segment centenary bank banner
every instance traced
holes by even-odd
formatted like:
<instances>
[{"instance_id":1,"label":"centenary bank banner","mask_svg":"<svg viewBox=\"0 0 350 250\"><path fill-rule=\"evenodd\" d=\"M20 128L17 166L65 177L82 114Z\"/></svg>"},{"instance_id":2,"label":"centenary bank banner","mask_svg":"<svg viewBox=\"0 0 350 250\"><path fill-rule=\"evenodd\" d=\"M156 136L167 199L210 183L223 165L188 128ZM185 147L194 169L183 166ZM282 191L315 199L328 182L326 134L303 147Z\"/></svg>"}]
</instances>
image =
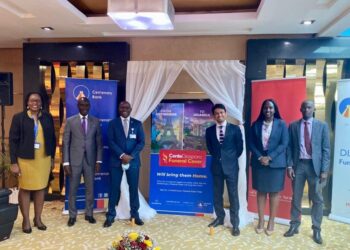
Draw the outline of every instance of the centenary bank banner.
<instances>
[{"instance_id":1,"label":"centenary bank banner","mask_svg":"<svg viewBox=\"0 0 350 250\"><path fill-rule=\"evenodd\" d=\"M350 79L338 81L337 92L338 97L337 98L336 118L335 139L334 160L333 169L333 178L332 201L332 208L329 217L331 219L343 222L350 223L350 184L349 180L350 172L350 142L349 138L350 124Z\"/></svg>"},{"instance_id":2,"label":"centenary bank banner","mask_svg":"<svg viewBox=\"0 0 350 250\"><path fill-rule=\"evenodd\" d=\"M212 190L212 180L210 170L210 165L211 157L207 155L207 151L205 141L205 134L206 128L212 125L211 112L212 103L209 101L180 101L182 102L164 103L160 103L152 113L151 150L150 196L150 205L160 213L199 215L213 212L212 201L213 197Z\"/></svg>"},{"instance_id":3,"label":"centenary bank banner","mask_svg":"<svg viewBox=\"0 0 350 250\"><path fill-rule=\"evenodd\" d=\"M287 78L285 79L262 80L256 81L252 81L251 114L251 122L253 123L257 118L259 114L262 102L266 99L270 99L271 98L275 100L278 106L282 119L288 124L291 122L301 118L300 107L301 103L306 97L306 78ZM290 216L290 208L292 197L292 187L290 179L285 175L285 181L284 190L280 194L280 201L276 221L280 223L288 223ZM252 184L251 167L249 173L248 200L248 210L257 214L256 190L252 189ZM269 201L267 204L265 211L265 215L269 215Z\"/></svg>"},{"instance_id":4,"label":"centenary bank banner","mask_svg":"<svg viewBox=\"0 0 350 250\"><path fill-rule=\"evenodd\" d=\"M108 200L108 191L109 193L108 185L109 181L108 160L109 157L108 152L107 133L108 123L110 120L115 118L117 109L117 81L107 80L81 79L70 78L66 78L66 88L65 92L66 96L66 117L68 118L79 113L77 106L77 99L83 96L87 97L90 101L90 109L89 114L99 118L103 140L104 149L103 150L103 161L100 172L95 174L94 191L95 203L93 208L102 209L107 208ZM85 208L85 188L82 177L77 193L77 209L81 210ZM69 178L68 176L66 179L66 185L65 210L68 210Z\"/></svg>"}]
</instances>

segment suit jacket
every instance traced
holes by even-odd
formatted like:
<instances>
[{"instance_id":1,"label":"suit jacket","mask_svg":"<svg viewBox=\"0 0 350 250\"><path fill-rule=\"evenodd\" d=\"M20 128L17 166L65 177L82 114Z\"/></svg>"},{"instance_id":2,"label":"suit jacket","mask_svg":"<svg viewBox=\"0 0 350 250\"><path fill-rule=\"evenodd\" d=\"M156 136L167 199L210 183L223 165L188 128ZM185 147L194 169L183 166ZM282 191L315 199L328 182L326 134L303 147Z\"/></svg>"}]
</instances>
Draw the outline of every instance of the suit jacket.
<instances>
[{"instance_id":1,"label":"suit jacket","mask_svg":"<svg viewBox=\"0 0 350 250\"><path fill-rule=\"evenodd\" d=\"M321 172L328 172L329 168L330 160L330 145L328 128L327 124L323 122L313 118L311 139L312 155L312 160L314 169L317 176L319 176ZM301 119L290 124L289 129L289 135L290 139L288 149L288 166L292 166L295 170L298 164L300 155L300 131L302 119Z\"/></svg>"},{"instance_id":2,"label":"suit jacket","mask_svg":"<svg viewBox=\"0 0 350 250\"><path fill-rule=\"evenodd\" d=\"M251 132L249 145L252 153L251 159L251 163L252 167L256 167L261 166L260 161L257 159L262 156L270 156L271 160L269 166L269 167L274 168L283 168L287 167L287 150L289 138L288 134L288 130L286 124L283 120L279 119L274 119L271 134L268 143L267 152L264 152L262 141L262 129L263 121L258 121L254 122L251 128Z\"/></svg>"},{"instance_id":3,"label":"suit jacket","mask_svg":"<svg viewBox=\"0 0 350 250\"><path fill-rule=\"evenodd\" d=\"M10 152L11 164L17 163L17 157L25 159L34 159L34 121L28 115L26 111L19 113L15 114L12 120L9 136ZM43 130L44 137L45 143L45 147L46 155L54 159L56 148L56 141L53 118L52 118L51 114L44 111L42 111L38 118Z\"/></svg>"},{"instance_id":4,"label":"suit jacket","mask_svg":"<svg viewBox=\"0 0 350 250\"><path fill-rule=\"evenodd\" d=\"M225 175L229 175L233 174L239 170L238 159L243 151L243 145L242 134L238 126L233 124L227 123L224 140L223 144L220 144L217 138L216 133L216 124L206 129L206 144L209 152L212 156L212 160L211 169L213 175L219 175L221 172L221 168Z\"/></svg>"},{"instance_id":5,"label":"suit jacket","mask_svg":"<svg viewBox=\"0 0 350 250\"><path fill-rule=\"evenodd\" d=\"M86 154L87 163L92 166L96 165L96 161L102 161L102 156L103 150L100 125L98 118L88 115L87 126L87 133L85 136L82 129L80 115L78 114L67 119L64 132L63 139L63 162L68 162L72 165L80 165L83 161L85 150Z\"/></svg>"},{"instance_id":6,"label":"suit jacket","mask_svg":"<svg viewBox=\"0 0 350 250\"><path fill-rule=\"evenodd\" d=\"M140 121L130 117L130 121L128 135L126 138L124 131L121 119L122 118L118 117L109 122L108 131L108 138L110 153L110 167L121 167L121 161L120 156L124 153L132 156L133 158L130 162L130 167L139 167L141 164L140 157L140 153L143 148L145 144L145 137L142 125Z\"/></svg>"}]
</instances>

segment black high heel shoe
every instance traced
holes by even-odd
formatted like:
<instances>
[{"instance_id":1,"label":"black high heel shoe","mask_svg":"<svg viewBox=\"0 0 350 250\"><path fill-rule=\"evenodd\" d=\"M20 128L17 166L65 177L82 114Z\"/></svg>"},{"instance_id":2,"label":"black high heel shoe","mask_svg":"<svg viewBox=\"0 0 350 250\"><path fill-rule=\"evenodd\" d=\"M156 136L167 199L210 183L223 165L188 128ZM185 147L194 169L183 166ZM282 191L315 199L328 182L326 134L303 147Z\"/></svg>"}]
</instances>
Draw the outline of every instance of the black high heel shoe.
<instances>
[{"instance_id":1,"label":"black high heel shoe","mask_svg":"<svg viewBox=\"0 0 350 250\"><path fill-rule=\"evenodd\" d=\"M37 227L37 229L43 231L47 230L47 227L42 223L43 224L39 226L36 222L35 219L33 219L34 227Z\"/></svg>"},{"instance_id":2,"label":"black high heel shoe","mask_svg":"<svg viewBox=\"0 0 350 250\"><path fill-rule=\"evenodd\" d=\"M22 228L23 233L29 234L32 233L32 228L30 227L27 229Z\"/></svg>"},{"instance_id":3,"label":"black high heel shoe","mask_svg":"<svg viewBox=\"0 0 350 250\"><path fill-rule=\"evenodd\" d=\"M23 233L29 234L33 231L32 230L30 223L28 223L29 227L27 228L25 228L26 222L25 224L23 220L22 225L22 229Z\"/></svg>"}]
</instances>

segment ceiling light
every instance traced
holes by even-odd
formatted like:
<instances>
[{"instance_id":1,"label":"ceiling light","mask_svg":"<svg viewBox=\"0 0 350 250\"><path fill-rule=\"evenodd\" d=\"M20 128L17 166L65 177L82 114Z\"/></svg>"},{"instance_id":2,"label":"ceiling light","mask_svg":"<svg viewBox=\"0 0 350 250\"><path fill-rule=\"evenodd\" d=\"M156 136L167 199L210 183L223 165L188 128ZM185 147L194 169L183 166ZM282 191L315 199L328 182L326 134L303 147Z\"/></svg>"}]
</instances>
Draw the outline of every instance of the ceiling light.
<instances>
[{"instance_id":1,"label":"ceiling light","mask_svg":"<svg viewBox=\"0 0 350 250\"><path fill-rule=\"evenodd\" d=\"M314 20L304 20L300 23L303 25L310 25L314 23L316 21Z\"/></svg>"},{"instance_id":2,"label":"ceiling light","mask_svg":"<svg viewBox=\"0 0 350 250\"><path fill-rule=\"evenodd\" d=\"M51 31L55 29L51 27L50 27L42 27L40 28L46 31Z\"/></svg>"},{"instance_id":3,"label":"ceiling light","mask_svg":"<svg viewBox=\"0 0 350 250\"><path fill-rule=\"evenodd\" d=\"M125 30L170 30L174 29L173 23L175 12L171 0L108 0L108 9L107 13L119 27Z\"/></svg>"},{"instance_id":4,"label":"ceiling light","mask_svg":"<svg viewBox=\"0 0 350 250\"><path fill-rule=\"evenodd\" d=\"M76 46L78 49L82 49L84 47L82 45L78 45Z\"/></svg>"}]
</instances>

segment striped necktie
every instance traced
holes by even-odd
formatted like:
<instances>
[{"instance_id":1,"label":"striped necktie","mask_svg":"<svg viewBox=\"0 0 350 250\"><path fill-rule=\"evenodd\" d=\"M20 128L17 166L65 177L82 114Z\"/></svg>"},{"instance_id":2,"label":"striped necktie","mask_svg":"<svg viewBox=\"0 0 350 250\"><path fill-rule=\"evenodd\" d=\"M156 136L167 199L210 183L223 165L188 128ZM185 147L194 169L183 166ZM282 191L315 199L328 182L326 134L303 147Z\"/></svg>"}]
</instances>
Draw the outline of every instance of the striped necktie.
<instances>
[{"instance_id":1,"label":"striped necktie","mask_svg":"<svg viewBox=\"0 0 350 250\"><path fill-rule=\"evenodd\" d=\"M224 134L223 127L225 126L220 125L219 128L219 141L221 145L224 141Z\"/></svg>"}]
</instances>

